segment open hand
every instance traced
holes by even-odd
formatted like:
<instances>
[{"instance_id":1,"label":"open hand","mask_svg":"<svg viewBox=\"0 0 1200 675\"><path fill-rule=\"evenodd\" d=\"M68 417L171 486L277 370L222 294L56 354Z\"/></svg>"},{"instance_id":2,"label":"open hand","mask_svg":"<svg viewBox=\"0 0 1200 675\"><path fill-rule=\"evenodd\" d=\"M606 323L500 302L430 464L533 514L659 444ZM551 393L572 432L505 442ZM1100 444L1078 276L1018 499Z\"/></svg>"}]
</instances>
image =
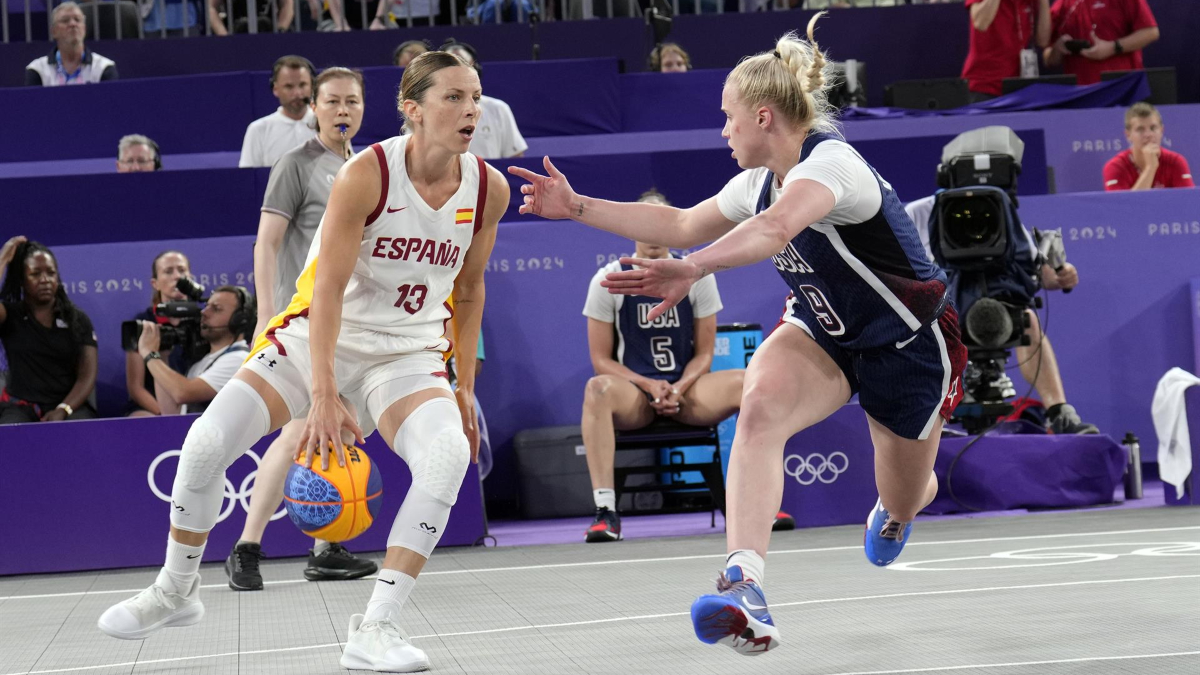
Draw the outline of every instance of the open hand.
<instances>
[{"instance_id":1,"label":"open hand","mask_svg":"<svg viewBox=\"0 0 1200 675\"><path fill-rule=\"evenodd\" d=\"M28 241L25 236L18 235L11 238L0 248L0 267L6 267L14 258L17 246Z\"/></svg>"},{"instance_id":2,"label":"open hand","mask_svg":"<svg viewBox=\"0 0 1200 675\"><path fill-rule=\"evenodd\" d=\"M305 465L311 468L315 452L320 451L322 469L327 470L329 466L329 453L331 449L335 451L338 465L345 466L345 449L342 430L348 431L359 444L366 442L355 418L338 395L314 395L303 433L293 455L294 459L299 459L302 454L306 454Z\"/></svg>"},{"instance_id":3,"label":"open hand","mask_svg":"<svg viewBox=\"0 0 1200 675\"><path fill-rule=\"evenodd\" d=\"M1099 61L1105 60L1115 55L1115 47L1113 41L1104 40L1098 37L1094 30L1091 34L1092 46L1084 49L1079 54L1089 59Z\"/></svg>"},{"instance_id":4,"label":"open hand","mask_svg":"<svg viewBox=\"0 0 1200 675\"><path fill-rule=\"evenodd\" d=\"M701 277L700 270L692 263L686 260L673 258L661 259L644 259L628 257L621 257L620 262L624 265L633 265L636 269L609 273L601 284L613 294L640 295L663 298L663 302L654 307L647 316L647 321L652 321L661 316L687 296L693 283Z\"/></svg>"},{"instance_id":5,"label":"open hand","mask_svg":"<svg viewBox=\"0 0 1200 675\"><path fill-rule=\"evenodd\" d=\"M524 196L523 204L518 208L521 214L533 214L549 219L563 219L582 216L582 207L579 196L574 192L566 178L552 163L548 156L543 158L543 164L548 175L541 175L527 169L515 166L509 166L507 171L529 182L521 187L521 192Z\"/></svg>"}]
</instances>

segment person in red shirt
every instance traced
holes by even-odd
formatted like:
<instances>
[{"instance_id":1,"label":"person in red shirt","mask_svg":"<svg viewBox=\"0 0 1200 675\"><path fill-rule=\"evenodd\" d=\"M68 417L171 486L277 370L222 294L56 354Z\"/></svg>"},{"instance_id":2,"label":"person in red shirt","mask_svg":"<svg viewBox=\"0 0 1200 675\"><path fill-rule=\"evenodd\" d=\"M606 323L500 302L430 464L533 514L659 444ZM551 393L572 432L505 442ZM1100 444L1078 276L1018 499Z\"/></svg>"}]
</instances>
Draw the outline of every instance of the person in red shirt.
<instances>
[{"instance_id":1,"label":"person in red shirt","mask_svg":"<svg viewBox=\"0 0 1200 675\"><path fill-rule=\"evenodd\" d=\"M1056 0L1051 10L1051 21L1053 29L1052 45L1044 49L1044 62L1050 66L1062 65L1064 73L1076 74L1079 86L1100 82L1100 73L1105 71L1140 70L1143 66L1141 50L1159 38L1159 28L1146 0ZM1074 53L1068 45L1073 40L1087 41L1090 45Z\"/></svg>"},{"instance_id":2,"label":"person in red shirt","mask_svg":"<svg viewBox=\"0 0 1200 675\"><path fill-rule=\"evenodd\" d=\"M969 8L971 20L969 50L962 72L962 78L967 79L973 102L1001 95L1003 78L1021 76L1021 51L1027 47L1036 27L1036 41L1039 48L1046 48L1050 43L1051 32L1049 0L965 0L965 6Z\"/></svg>"},{"instance_id":3,"label":"person in red shirt","mask_svg":"<svg viewBox=\"0 0 1200 675\"><path fill-rule=\"evenodd\" d=\"M1103 170L1106 191L1143 189L1195 187L1186 158L1181 155L1161 147L1163 128L1161 115L1152 104L1142 102L1131 106L1125 115L1125 133L1130 147L1109 160Z\"/></svg>"}]
</instances>

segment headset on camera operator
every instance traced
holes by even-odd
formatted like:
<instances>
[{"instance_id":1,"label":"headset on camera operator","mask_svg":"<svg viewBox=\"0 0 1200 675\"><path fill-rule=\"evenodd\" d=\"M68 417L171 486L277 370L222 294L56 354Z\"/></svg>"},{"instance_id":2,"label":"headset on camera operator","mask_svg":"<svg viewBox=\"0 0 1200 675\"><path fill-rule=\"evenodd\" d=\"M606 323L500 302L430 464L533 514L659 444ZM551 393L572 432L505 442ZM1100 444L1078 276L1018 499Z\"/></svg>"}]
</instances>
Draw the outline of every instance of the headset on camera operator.
<instances>
[{"instance_id":1,"label":"headset on camera operator","mask_svg":"<svg viewBox=\"0 0 1200 675\"><path fill-rule=\"evenodd\" d=\"M167 304L158 308L159 315L176 316L183 319L178 326L164 325L145 321L123 323L123 340L127 346L131 339L129 323L134 323L141 332L136 338L136 348L155 380L157 398L161 414L184 414L202 411L239 368L249 350L247 339L253 336L256 319L256 308L253 296L241 286L221 286L214 290L203 308L198 305L205 290L186 279L181 279L178 286L192 301ZM159 349L168 348L177 342L196 347L204 346L208 350L188 371L185 377L164 362Z\"/></svg>"},{"instance_id":2,"label":"headset on camera operator","mask_svg":"<svg viewBox=\"0 0 1200 675\"><path fill-rule=\"evenodd\" d=\"M1095 426L1083 422L1067 401L1053 349L1032 308L1040 307L1039 289L1070 291L1078 282L1078 271L1066 261L1059 232L1035 232L1037 241L1022 224L1017 211L1016 185L1025 144L1009 128L994 126L963 133L945 147L938 171L939 194L907 204L906 209L918 228L928 255L947 271L951 292L962 318L963 336L970 358L964 380L967 396L958 413L969 431L979 431L1013 410L1005 400L1017 394L1004 370L1011 348L1015 348L1021 374L1036 388L1044 403L1049 430L1061 434L1099 433Z\"/></svg>"}]
</instances>

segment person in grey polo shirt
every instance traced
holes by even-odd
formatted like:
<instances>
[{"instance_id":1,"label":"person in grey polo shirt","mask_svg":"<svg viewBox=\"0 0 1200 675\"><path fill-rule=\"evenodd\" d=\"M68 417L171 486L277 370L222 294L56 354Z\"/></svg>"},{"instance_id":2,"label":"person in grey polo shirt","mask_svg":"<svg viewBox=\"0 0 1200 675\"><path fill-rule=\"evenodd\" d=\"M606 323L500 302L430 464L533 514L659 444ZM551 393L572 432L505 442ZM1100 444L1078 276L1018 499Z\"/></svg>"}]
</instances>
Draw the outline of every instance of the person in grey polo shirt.
<instances>
[{"instance_id":1,"label":"person in grey polo shirt","mask_svg":"<svg viewBox=\"0 0 1200 675\"><path fill-rule=\"evenodd\" d=\"M322 71L315 80L311 108L316 120L317 136L281 156L272 168L262 208L254 255L259 331L269 329L272 319L283 313L290 301L330 195L334 177L352 155L351 141L361 126L364 108L362 74L337 66ZM261 543L265 528L282 501L284 481L305 422L303 418L287 423L265 454L255 480L250 509L241 537L225 563L230 587L235 590L258 590L263 587L258 561L263 557ZM317 540L303 575L310 580L353 579L374 573L378 569L375 563L355 556L338 544Z\"/></svg>"}]
</instances>

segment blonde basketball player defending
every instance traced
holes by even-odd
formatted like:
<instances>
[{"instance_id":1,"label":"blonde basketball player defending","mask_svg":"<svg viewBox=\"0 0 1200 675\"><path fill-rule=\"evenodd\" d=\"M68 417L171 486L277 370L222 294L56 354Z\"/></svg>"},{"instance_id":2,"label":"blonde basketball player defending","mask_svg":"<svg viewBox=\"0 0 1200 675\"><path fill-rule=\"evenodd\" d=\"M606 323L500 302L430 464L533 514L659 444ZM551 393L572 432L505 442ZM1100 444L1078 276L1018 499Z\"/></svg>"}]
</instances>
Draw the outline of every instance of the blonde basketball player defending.
<instances>
[{"instance_id":1,"label":"blonde basketball player defending","mask_svg":"<svg viewBox=\"0 0 1200 675\"><path fill-rule=\"evenodd\" d=\"M513 166L508 170L526 179L522 212L570 219L626 237L681 248L714 240L713 244L681 259L621 259L633 268L612 272L602 284L612 292L665 298L646 318L651 322L687 295L691 285L710 273L771 259L792 291L781 324L754 354L746 372L739 419L728 471L727 563L714 594L703 594L692 606L693 625L700 641L726 645L745 655L760 654L781 644L762 587L772 516L783 495L783 447L789 437L831 415L858 391L875 448L875 475L880 497L867 519L863 548L870 562L884 567L894 561L908 540L916 514L935 498L938 486L933 467L942 425L961 397L961 374L967 360L943 271L927 260L918 233L889 184L837 135L826 96L828 64L812 37L817 13L808 24L808 41L786 34L771 51L743 59L725 80L721 106L728 119L722 133L742 169L719 194L685 211L652 204L622 204L579 196L546 157L547 177Z\"/></svg>"},{"instance_id":2,"label":"blonde basketball player defending","mask_svg":"<svg viewBox=\"0 0 1200 675\"><path fill-rule=\"evenodd\" d=\"M198 570L208 532L217 520L225 468L261 437L292 418L308 414L298 453L319 450L326 465L331 448L344 464L341 437L348 431L361 441L373 424L409 466L414 478L390 533L386 558L365 613L351 617L348 641L340 663L347 668L407 672L428 668L426 654L406 641L398 624L402 607L447 522L467 466L479 447L473 406L474 362L484 300L484 270L510 193L503 175L466 152L479 118L480 83L474 70L445 52L427 52L410 63L401 82L400 106L412 134L387 140L357 155L338 172L324 217L291 305L259 336L245 365L191 428L185 441L172 493L171 528L165 564L153 586L104 612L98 627L114 637L139 640L164 627L194 624L203 617ZM460 361L458 389L452 393L444 376L443 354L456 346Z\"/></svg>"}]
</instances>

